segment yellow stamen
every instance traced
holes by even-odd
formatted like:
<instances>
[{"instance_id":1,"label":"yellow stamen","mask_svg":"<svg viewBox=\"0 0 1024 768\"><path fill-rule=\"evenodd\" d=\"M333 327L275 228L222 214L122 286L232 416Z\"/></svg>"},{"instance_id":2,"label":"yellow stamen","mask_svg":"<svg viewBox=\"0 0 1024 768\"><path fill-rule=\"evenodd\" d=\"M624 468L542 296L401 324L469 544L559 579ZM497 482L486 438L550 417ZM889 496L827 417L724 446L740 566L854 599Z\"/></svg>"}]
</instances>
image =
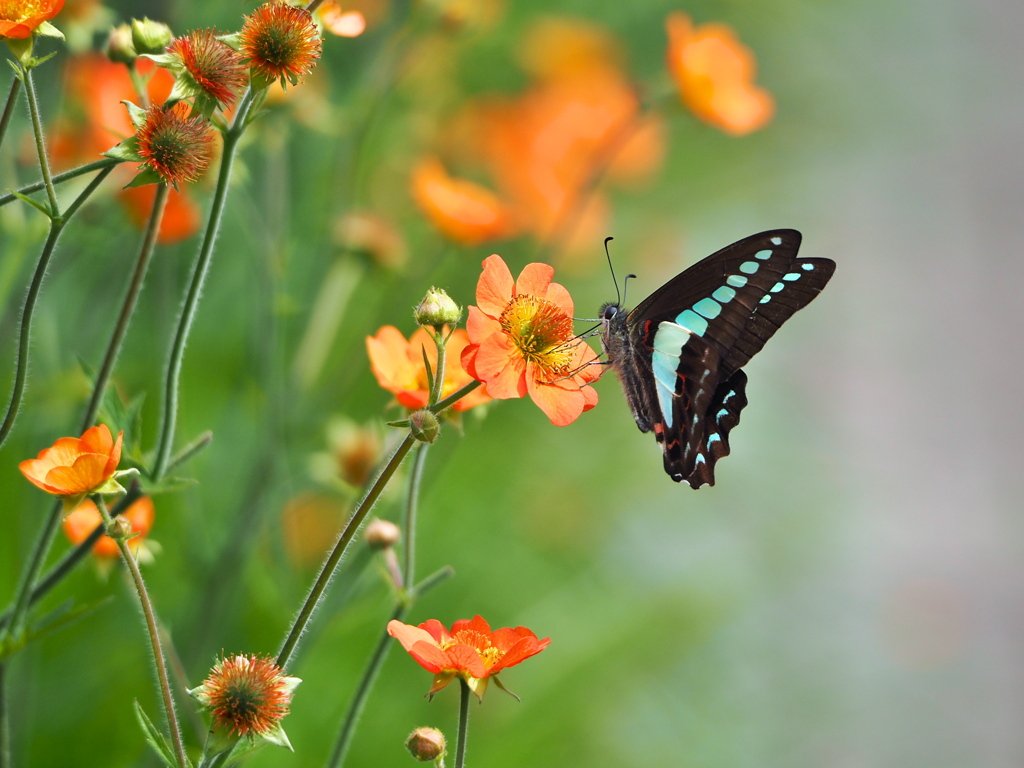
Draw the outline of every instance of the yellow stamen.
<instances>
[{"instance_id":1,"label":"yellow stamen","mask_svg":"<svg viewBox=\"0 0 1024 768\"><path fill-rule=\"evenodd\" d=\"M551 374L561 374L568 370L573 358L574 344L566 344L573 339L572 318L554 303L533 295L520 295L513 298L499 318L501 327L527 362L534 362L545 372Z\"/></svg>"},{"instance_id":2,"label":"yellow stamen","mask_svg":"<svg viewBox=\"0 0 1024 768\"><path fill-rule=\"evenodd\" d=\"M0 0L0 20L9 21L21 21L44 11L46 4L40 0Z\"/></svg>"}]
</instances>

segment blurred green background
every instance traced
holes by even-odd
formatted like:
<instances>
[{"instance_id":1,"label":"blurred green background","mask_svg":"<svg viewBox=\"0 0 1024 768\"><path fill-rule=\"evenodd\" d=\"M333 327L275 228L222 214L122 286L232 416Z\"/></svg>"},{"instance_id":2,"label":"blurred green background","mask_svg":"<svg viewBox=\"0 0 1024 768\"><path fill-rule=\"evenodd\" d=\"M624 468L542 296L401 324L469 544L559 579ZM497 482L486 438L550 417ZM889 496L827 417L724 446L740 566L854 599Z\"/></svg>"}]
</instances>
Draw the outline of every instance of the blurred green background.
<instances>
[{"instance_id":1,"label":"blurred green background","mask_svg":"<svg viewBox=\"0 0 1024 768\"><path fill-rule=\"evenodd\" d=\"M481 93L517 93L528 85L515 53L532 25L551 12L601 25L621 42L628 76L654 90L666 87L664 17L673 10L729 24L758 57L758 82L777 98L777 116L763 131L731 138L679 108L668 111L666 160L645 186L609 189L615 266L638 274L630 304L702 256L755 231L790 226L804 232L803 254L837 261L833 283L747 366L749 404L712 488L694 492L667 480L654 440L637 432L614 378L599 383L601 405L568 428L555 429L529 401L503 402L464 417L464 435L449 427L429 455L421 512L418 574L451 564L457 575L417 604L410 622L484 615L495 627L523 624L552 639L549 650L502 676L522 704L493 689L472 713L468 763L477 766L730 767L1018 766L1024 760L1021 531L1020 285L1024 60L1018 47L1024 9L1018 2L753 0L630 3L514 0L491 22L459 29L422 27L396 48L399 8L355 40L328 36L316 83L326 100L310 120L277 107L249 133L183 371L178 446L208 428L215 442L187 468L200 484L181 494L158 497L153 537L163 551L144 573L193 686L221 651L275 653L328 545L314 523L339 522L350 498L322 472L332 417L379 423L389 399L369 370L363 338L387 323L412 332L411 308L433 283L469 305L482 258L497 250L516 272L539 253L530 236L471 248L447 243L418 213L407 190L410 164L432 150L458 104ZM131 711L134 698L157 715L149 654L132 593L118 568L106 579L88 562L46 599L46 606L112 597L99 611L21 654L11 668L15 764L38 767L153 765ZM49 502L19 474L16 464L74 429L88 392L79 362L98 364L140 238L111 196L91 203L65 235L45 285L34 333L31 379L19 425L0 453L0 595L11 594ZM296 752L267 748L248 761L253 766L323 766L359 674L391 610L391 597L374 567L358 578L343 571L289 672L303 679L284 724ZM159 248L114 378L126 398L145 393L143 445L155 439L166 350L198 243L196 238ZM455 687L426 702L429 676L395 645L370 698L347 765L411 766L401 742L415 726L434 725L455 737ZM0 209L0 359L12 359L18 309L44 231L33 211ZM353 289L315 384L300 386L292 369L319 289L340 263ZM340 249L331 232L353 205L388 214L408 243L408 262L390 271ZM209 25L235 30L251 4L112 3L116 19L149 14L180 31ZM587 318L615 295L597 239L559 275ZM37 179L29 153L17 158L28 122L19 112L0 161L3 188ZM61 54L38 72L47 116L62 109ZM320 501L303 528L284 512L310 493ZM409 58L418 34L432 39L446 62ZM399 482L375 512L398 520L404 489ZM12 366L2 364L0 392L8 392Z\"/></svg>"}]
</instances>

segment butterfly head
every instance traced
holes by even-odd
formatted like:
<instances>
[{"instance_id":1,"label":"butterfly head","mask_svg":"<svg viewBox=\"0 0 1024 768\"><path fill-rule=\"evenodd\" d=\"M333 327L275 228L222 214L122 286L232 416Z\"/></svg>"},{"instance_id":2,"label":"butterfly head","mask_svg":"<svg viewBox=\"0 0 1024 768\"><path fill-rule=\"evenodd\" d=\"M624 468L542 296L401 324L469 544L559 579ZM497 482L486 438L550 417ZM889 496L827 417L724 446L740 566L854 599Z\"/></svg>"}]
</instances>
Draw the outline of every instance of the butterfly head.
<instances>
[{"instance_id":1,"label":"butterfly head","mask_svg":"<svg viewBox=\"0 0 1024 768\"><path fill-rule=\"evenodd\" d=\"M609 302L602 305L602 306L599 312L599 318L603 324L607 324L620 313L624 310L618 302Z\"/></svg>"}]
</instances>

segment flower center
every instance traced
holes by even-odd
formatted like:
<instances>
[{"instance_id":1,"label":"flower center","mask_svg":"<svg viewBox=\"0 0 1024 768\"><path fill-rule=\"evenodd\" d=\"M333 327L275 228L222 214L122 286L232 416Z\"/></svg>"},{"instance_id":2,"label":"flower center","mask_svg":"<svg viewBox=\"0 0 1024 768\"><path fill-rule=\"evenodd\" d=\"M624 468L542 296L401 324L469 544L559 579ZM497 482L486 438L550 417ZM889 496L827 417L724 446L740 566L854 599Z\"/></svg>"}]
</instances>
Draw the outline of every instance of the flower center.
<instances>
[{"instance_id":1,"label":"flower center","mask_svg":"<svg viewBox=\"0 0 1024 768\"><path fill-rule=\"evenodd\" d=\"M575 344L570 343L574 338L571 317L554 303L533 295L525 294L514 297L499 318L501 327L527 362L534 362L545 372L551 374L562 374L568 371L572 361Z\"/></svg>"},{"instance_id":2,"label":"flower center","mask_svg":"<svg viewBox=\"0 0 1024 768\"><path fill-rule=\"evenodd\" d=\"M0 20L11 21L21 21L34 15L44 12L46 3L39 0L0 0Z\"/></svg>"},{"instance_id":3,"label":"flower center","mask_svg":"<svg viewBox=\"0 0 1024 768\"><path fill-rule=\"evenodd\" d=\"M441 644L442 651L458 644L468 645L476 649L480 656L486 668L490 668L506 653L498 648L491 645L489 637L481 633L468 629L463 629L456 633L447 641Z\"/></svg>"}]
</instances>

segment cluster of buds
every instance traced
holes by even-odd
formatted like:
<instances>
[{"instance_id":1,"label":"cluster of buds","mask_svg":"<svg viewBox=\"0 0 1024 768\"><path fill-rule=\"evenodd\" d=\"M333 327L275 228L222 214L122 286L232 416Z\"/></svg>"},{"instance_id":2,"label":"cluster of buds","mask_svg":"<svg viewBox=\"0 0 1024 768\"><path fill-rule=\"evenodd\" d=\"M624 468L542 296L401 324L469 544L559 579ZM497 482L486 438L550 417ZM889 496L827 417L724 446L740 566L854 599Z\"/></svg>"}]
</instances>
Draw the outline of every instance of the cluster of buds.
<instances>
[{"instance_id":1,"label":"cluster of buds","mask_svg":"<svg viewBox=\"0 0 1024 768\"><path fill-rule=\"evenodd\" d=\"M140 164L139 173L128 186L163 183L175 186L197 180L213 160L213 127L228 130L224 112L233 108L244 90L259 95L273 82L296 84L313 69L321 53L321 39L316 25L309 11L271 0L246 17L240 33L220 36L212 29L195 30L176 38L165 24L146 19L112 29L107 52L112 60L133 66L139 57L147 58L174 75L175 84L165 103L145 109L125 101L136 133L107 152L107 157Z\"/></svg>"}]
</instances>

